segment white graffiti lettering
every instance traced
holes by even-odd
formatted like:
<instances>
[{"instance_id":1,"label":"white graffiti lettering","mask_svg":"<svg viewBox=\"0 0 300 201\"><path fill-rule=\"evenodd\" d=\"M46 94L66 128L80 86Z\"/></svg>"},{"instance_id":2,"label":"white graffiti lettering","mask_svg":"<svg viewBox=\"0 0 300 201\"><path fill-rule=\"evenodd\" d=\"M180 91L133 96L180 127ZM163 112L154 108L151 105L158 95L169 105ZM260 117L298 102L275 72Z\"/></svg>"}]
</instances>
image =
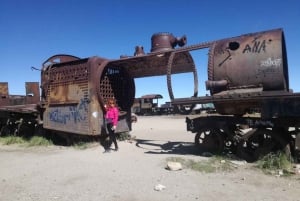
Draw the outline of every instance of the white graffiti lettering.
<instances>
[{"instance_id":1,"label":"white graffiti lettering","mask_svg":"<svg viewBox=\"0 0 300 201\"><path fill-rule=\"evenodd\" d=\"M282 59L281 58L277 59L273 59L273 60L270 58L267 59L260 62L260 64L261 67L272 67L270 66L280 67L282 63Z\"/></svg>"}]
</instances>

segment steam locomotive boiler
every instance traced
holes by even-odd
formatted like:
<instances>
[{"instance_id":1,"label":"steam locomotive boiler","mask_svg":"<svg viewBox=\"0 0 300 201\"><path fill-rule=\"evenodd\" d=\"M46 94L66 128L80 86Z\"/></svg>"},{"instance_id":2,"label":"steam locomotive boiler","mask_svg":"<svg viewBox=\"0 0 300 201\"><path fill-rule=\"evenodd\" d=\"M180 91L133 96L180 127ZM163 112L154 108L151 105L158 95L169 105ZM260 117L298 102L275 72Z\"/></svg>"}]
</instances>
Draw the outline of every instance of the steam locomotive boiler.
<instances>
[{"instance_id":1,"label":"steam locomotive boiler","mask_svg":"<svg viewBox=\"0 0 300 201\"><path fill-rule=\"evenodd\" d=\"M128 73L125 68L121 68L117 65L111 64L108 59L104 59L99 57L93 57L82 59L68 55L55 55L44 62L41 74L41 87L42 91L41 104L41 108L43 108L43 128L52 131L93 136L101 134L103 131L104 106L109 98L115 98L117 106L120 110L119 125L118 123L117 132L125 132L131 130L131 105L133 104L135 93L135 87L133 78Z\"/></svg>"}]
</instances>

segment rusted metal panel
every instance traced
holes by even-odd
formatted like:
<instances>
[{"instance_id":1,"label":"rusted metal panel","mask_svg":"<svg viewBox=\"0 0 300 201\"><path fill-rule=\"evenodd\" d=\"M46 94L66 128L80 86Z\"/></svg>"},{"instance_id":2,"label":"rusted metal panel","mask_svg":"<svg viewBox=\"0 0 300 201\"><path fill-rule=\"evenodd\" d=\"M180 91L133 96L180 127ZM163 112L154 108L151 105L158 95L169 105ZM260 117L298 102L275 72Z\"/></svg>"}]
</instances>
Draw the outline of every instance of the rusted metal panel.
<instances>
[{"instance_id":1,"label":"rusted metal panel","mask_svg":"<svg viewBox=\"0 0 300 201\"><path fill-rule=\"evenodd\" d=\"M25 83L26 91L26 95L10 95L8 89L8 84L7 82L3 82L1 83L0 84L0 106L9 106L20 105L31 104L35 104L39 103L40 99L39 84L38 82L27 82Z\"/></svg>"},{"instance_id":2,"label":"rusted metal panel","mask_svg":"<svg viewBox=\"0 0 300 201\"><path fill-rule=\"evenodd\" d=\"M71 105L51 106L47 107L44 113L44 128L61 131L72 133L85 134L90 134L89 129L89 110L88 103L82 99L81 102L76 105Z\"/></svg>"},{"instance_id":3,"label":"rusted metal panel","mask_svg":"<svg viewBox=\"0 0 300 201\"><path fill-rule=\"evenodd\" d=\"M26 96L24 95L9 95L9 101L10 103L8 104L12 106L17 105L25 105L26 103Z\"/></svg>"},{"instance_id":4,"label":"rusted metal panel","mask_svg":"<svg viewBox=\"0 0 300 201\"><path fill-rule=\"evenodd\" d=\"M43 119L44 119L44 128L68 132L84 134L91 134L89 121L90 117L89 112L90 112L89 101L89 78L90 70L86 59L82 60L78 60L71 62L56 64L44 69L43 80L42 80L44 88L46 94L46 100L45 102L46 106Z\"/></svg>"},{"instance_id":5,"label":"rusted metal panel","mask_svg":"<svg viewBox=\"0 0 300 201\"><path fill-rule=\"evenodd\" d=\"M0 111L3 112L3 111L17 113L21 113L25 114L26 113L30 114L32 113L36 113L38 112L37 107L37 105L35 104L27 104L23 105L18 105L4 106L0 107Z\"/></svg>"},{"instance_id":6,"label":"rusted metal panel","mask_svg":"<svg viewBox=\"0 0 300 201\"><path fill-rule=\"evenodd\" d=\"M51 104L72 104L79 103L79 96L83 97L87 95L87 89L83 90L81 88L78 84L85 85L85 88L87 88L89 72L86 64L87 60L85 58L84 60L80 60L76 62L67 63L64 65L58 65L49 67L45 73L47 75L47 79L44 79L43 82L48 82L47 97L47 101Z\"/></svg>"},{"instance_id":7,"label":"rusted metal panel","mask_svg":"<svg viewBox=\"0 0 300 201\"><path fill-rule=\"evenodd\" d=\"M40 99L40 93L39 82L27 82L25 83L26 91L26 104L35 104L39 103Z\"/></svg>"},{"instance_id":8,"label":"rusted metal panel","mask_svg":"<svg viewBox=\"0 0 300 201\"><path fill-rule=\"evenodd\" d=\"M8 83L6 82L0 82L0 106L10 105L9 104L9 96L8 87Z\"/></svg>"},{"instance_id":9,"label":"rusted metal panel","mask_svg":"<svg viewBox=\"0 0 300 201\"><path fill-rule=\"evenodd\" d=\"M250 92L249 90L244 90L243 93L238 93L235 89L234 93L228 93L220 94L212 96L207 96L191 98L178 98L171 102L175 105L198 104L211 103L220 108L216 108L219 113L234 114L238 111L244 111L247 109L259 109L263 118L282 117L300 117L300 93L295 93L280 91L254 91ZM252 110L248 110L249 113ZM248 93L244 92L248 91Z\"/></svg>"},{"instance_id":10,"label":"rusted metal panel","mask_svg":"<svg viewBox=\"0 0 300 201\"><path fill-rule=\"evenodd\" d=\"M63 63L73 61L78 60L81 58L72 55L60 54L56 55L55 55L47 59L43 64L43 66L47 66L59 63Z\"/></svg>"},{"instance_id":11,"label":"rusted metal panel","mask_svg":"<svg viewBox=\"0 0 300 201\"><path fill-rule=\"evenodd\" d=\"M111 64L117 66L121 66L122 68L126 68L130 76L134 78L165 75L167 74L167 67L170 55L172 50L168 51L151 53L147 55L132 57L124 58L119 60L111 61ZM174 60L172 68L172 74L185 73L189 72L193 72L194 62L189 52L182 52L176 54Z\"/></svg>"},{"instance_id":12,"label":"rusted metal panel","mask_svg":"<svg viewBox=\"0 0 300 201\"><path fill-rule=\"evenodd\" d=\"M111 61L111 65L119 66L123 68L126 68L130 76L134 78L138 78L152 76L167 75L167 68L171 53L175 50L175 46L179 45L181 47L185 45L187 40L185 36L181 37L182 38L176 37L169 33L157 33L152 36L151 41L152 44L151 53L145 54L142 47L137 46L135 52L134 57L123 57L118 60ZM187 50L183 52L178 52L175 56L173 60L172 67L172 74L191 72L193 72L194 68L194 62L191 56Z\"/></svg>"}]
</instances>

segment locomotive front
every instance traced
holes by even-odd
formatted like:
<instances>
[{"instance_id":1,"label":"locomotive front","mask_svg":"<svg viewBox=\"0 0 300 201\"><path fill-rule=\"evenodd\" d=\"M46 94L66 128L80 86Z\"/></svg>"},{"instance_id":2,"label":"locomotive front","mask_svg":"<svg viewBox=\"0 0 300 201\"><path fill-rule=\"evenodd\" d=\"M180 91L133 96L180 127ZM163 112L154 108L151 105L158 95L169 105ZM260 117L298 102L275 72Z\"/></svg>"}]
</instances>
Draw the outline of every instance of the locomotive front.
<instances>
[{"instance_id":1,"label":"locomotive front","mask_svg":"<svg viewBox=\"0 0 300 201\"><path fill-rule=\"evenodd\" d=\"M111 98L115 98L120 111L119 123L117 128L117 132L125 132L131 130L131 107L133 103L135 94L135 87L133 78L130 77L125 69L119 66L111 64L110 60L98 57L93 57L82 59L68 55L55 55L44 62L41 75L42 101L43 115L43 128L67 133L72 133L84 135L99 135L104 132L103 118L104 112L104 105L107 99Z\"/></svg>"}]
</instances>

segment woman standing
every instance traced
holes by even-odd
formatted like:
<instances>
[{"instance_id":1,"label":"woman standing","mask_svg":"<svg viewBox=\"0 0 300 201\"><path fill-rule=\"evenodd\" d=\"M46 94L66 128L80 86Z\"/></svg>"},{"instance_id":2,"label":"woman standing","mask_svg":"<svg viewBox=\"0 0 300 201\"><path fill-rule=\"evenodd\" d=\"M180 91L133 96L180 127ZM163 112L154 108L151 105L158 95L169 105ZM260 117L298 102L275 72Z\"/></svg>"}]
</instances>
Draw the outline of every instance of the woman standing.
<instances>
[{"instance_id":1,"label":"woman standing","mask_svg":"<svg viewBox=\"0 0 300 201\"><path fill-rule=\"evenodd\" d=\"M105 147L105 152L109 152L110 151L110 147L113 141L115 147L115 151L118 151L118 146L115 133L118 122L119 112L118 108L116 106L115 99L111 98L110 98L105 106L106 112L105 117L106 127L108 131L109 137L109 146L107 147Z\"/></svg>"}]
</instances>

